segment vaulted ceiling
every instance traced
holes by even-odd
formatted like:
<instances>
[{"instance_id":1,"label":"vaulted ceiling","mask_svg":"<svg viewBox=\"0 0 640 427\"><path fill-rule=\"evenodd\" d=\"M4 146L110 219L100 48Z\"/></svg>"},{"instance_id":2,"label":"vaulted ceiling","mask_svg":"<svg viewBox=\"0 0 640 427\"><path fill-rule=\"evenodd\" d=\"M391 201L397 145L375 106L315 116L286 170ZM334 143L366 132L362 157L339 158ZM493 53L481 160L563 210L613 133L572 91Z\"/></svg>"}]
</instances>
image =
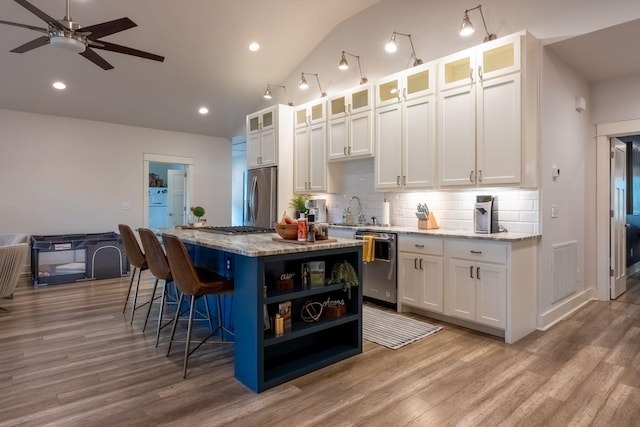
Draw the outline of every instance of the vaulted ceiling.
<instances>
[{"instance_id":1,"label":"vaulted ceiling","mask_svg":"<svg viewBox=\"0 0 640 427\"><path fill-rule=\"evenodd\" d=\"M43 35L28 29L0 24L0 108L202 134L229 138L242 125L245 115L259 104L267 83L279 83L341 22L380 0L271 0L267 1L243 0L135 0L70 0L70 17L83 27L128 16L138 26L109 36L103 40L165 56L163 63L106 51L95 51L116 68L105 71L79 55L48 45L20 54L10 50ZM0 1L0 20L46 28L45 23L15 1ZM27 0L53 18L62 19L65 15L65 0ZM57 80L65 81L68 89L56 92L50 85ZM255 40L262 46L258 52L249 52L248 45ZM210 111L206 117L198 114L199 106L207 106Z\"/></svg>"}]
</instances>

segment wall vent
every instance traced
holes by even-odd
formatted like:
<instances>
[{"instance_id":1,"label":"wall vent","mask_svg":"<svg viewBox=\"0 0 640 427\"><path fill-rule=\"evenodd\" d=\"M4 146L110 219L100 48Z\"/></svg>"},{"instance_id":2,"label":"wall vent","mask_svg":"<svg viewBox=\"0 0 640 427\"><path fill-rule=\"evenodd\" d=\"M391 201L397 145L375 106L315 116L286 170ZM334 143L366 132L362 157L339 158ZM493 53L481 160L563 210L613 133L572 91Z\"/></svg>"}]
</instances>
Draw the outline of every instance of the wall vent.
<instances>
[{"instance_id":1,"label":"wall vent","mask_svg":"<svg viewBox=\"0 0 640 427\"><path fill-rule=\"evenodd\" d=\"M577 242L574 241L553 245L552 266L553 292L553 298L552 302L554 303L576 292L577 286Z\"/></svg>"}]
</instances>

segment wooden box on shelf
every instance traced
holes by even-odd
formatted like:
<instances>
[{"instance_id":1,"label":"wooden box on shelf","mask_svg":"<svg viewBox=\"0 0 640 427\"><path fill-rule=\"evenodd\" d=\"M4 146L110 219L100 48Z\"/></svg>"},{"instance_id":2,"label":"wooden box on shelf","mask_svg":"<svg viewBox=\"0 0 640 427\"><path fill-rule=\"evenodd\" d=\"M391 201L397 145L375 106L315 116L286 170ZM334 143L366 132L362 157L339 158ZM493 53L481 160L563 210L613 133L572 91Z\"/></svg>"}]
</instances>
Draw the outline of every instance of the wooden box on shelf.
<instances>
[{"instance_id":1,"label":"wooden box on shelf","mask_svg":"<svg viewBox=\"0 0 640 427\"><path fill-rule=\"evenodd\" d=\"M327 306L323 307L323 312L322 312L325 317L329 317L336 318L343 316L346 312L346 305L338 305L340 306L333 307L329 307Z\"/></svg>"}]
</instances>

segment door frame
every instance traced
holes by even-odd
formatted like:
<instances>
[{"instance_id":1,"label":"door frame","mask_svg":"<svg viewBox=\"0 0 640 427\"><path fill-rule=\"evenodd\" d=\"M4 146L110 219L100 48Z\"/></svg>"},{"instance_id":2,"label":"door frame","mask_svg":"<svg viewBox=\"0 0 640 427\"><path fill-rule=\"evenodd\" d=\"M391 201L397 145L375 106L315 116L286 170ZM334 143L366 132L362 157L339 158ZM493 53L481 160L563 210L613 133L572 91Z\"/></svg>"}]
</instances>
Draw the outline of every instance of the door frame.
<instances>
[{"instance_id":1,"label":"door frame","mask_svg":"<svg viewBox=\"0 0 640 427\"><path fill-rule=\"evenodd\" d=\"M142 195L143 205L143 226L148 229L149 215L149 199L148 195L149 191L149 163L152 162L163 163L184 164L187 176L186 179L186 189L185 206L189 206L192 199L193 191L194 158L178 156L147 153L143 153L143 191Z\"/></svg>"},{"instance_id":2,"label":"door frame","mask_svg":"<svg viewBox=\"0 0 640 427\"><path fill-rule=\"evenodd\" d=\"M626 180L627 174L626 165L627 159L626 144L618 138L610 138L611 159L610 180L611 184L610 191L611 196L610 203L612 213L610 221L611 233L612 238L610 247L611 267L613 271L613 277L611 281L610 292L610 299L615 299L626 291L626 266L627 262L626 251L626 229L627 225L626 222L627 208L626 203L627 197L626 190L627 184ZM621 201L617 193L618 179L619 174L622 176L622 185L624 194ZM624 222L624 238L620 238L620 224ZM622 156L622 160L621 165L619 156Z\"/></svg>"},{"instance_id":3,"label":"door frame","mask_svg":"<svg viewBox=\"0 0 640 427\"><path fill-rule=\"evenodd\" d=\"M610 249L611 245L610 220L611 177L610 170L610 138L636 134L640 134L640 118L631 120L600 124L596 124L596 246L596 293L599 300L606 301L610 300L610 289L613 279L610 275Z\"/></svg>"}]
</instances>

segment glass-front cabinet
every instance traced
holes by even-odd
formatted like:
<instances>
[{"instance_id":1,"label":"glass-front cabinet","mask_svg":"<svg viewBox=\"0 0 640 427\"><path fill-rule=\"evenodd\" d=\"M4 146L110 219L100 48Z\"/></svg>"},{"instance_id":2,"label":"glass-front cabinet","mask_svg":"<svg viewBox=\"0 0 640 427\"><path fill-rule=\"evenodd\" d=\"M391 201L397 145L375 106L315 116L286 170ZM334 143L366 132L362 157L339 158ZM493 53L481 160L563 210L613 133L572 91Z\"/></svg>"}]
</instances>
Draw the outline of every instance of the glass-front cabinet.
<instances>
[{"instance_id":1,"label":"glass-front cabinet","mask_svg":"<svg viewBox=\"0 0 640 427\"><path fill-rule=\"evenodd\" d=\"M328 102L329 113L328 128L328 144L329 148L328 157L329 161L334 160L343 160L373 156L373 97L371 85L365 85L351 91L330 98Z\"/></svg>"},{"instance_id":2,"label":"glass-front cabinet","mask_svg":"<svg viewBox=\"0 0 640 427\"><path fill-rule=\"evenodd\" d=\"M432 63L422 64L384 78L379 81L376 86L376 108L428 95L435 92L435 63L431 62Z\"/></svg>"}]
</instances>

